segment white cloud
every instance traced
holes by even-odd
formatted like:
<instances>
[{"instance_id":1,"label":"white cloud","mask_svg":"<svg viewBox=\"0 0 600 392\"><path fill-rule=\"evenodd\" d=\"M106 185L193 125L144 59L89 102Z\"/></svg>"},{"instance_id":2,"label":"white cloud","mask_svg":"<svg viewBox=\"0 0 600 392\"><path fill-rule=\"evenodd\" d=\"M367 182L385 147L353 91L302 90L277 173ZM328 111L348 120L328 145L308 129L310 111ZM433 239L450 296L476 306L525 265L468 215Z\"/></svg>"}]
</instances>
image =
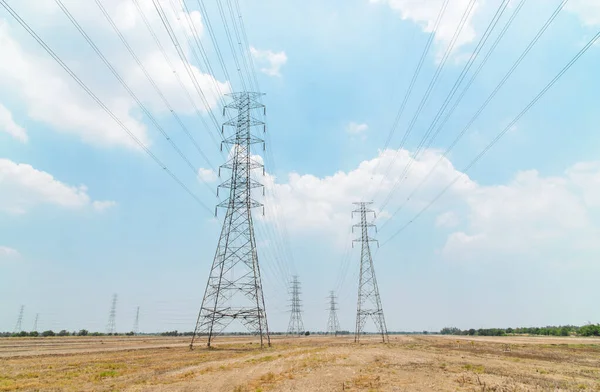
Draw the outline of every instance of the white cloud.
<instances>
[{"instance_id":1,"label":"white cloud","mask_svg":"<svg viewBox=\"0 0 600 392\"><path fill-rule=\"evenodd\" d=\"M112 207L116 206L116 202L114 201L93 201L92 203L92 207L97 211L103 211Z\"/></svg>"},{"instance_id":2,"label":"white cloud","mask_svg":"<svg viewBox=\"0 0 600 392\"><path fill-rule=\"evenodd\" d=\"M217 174L211 169L200 168L199 170L198 168L198 178L206 182L213 182L217 180Z\"/></svg>"},{"instance_id":3,"label":"white cloud","mask_svg":"<svg viewBox=\"0 0 600 392\"><path fill-rule=\"evenodd\" d=\"M79 209L91 207L97 210L103 210L115 204L111 201L92 201L87 192L87 187L83 185L73 186L62 183L46 172L40 171L27 164L19 164L7 159L0 159L0 197L0 210L12 214L22 214L39 205L56 205L64 208Z\"/></svg>"},{"instance_id":4,"label":"white cloud","mask_svg":"<svg viewBox=\"0 0 600 392\"><path fill-rule=\"evenodd\" d=\"M399 13L402 20L410 20L419 25L423 31L429 33L433 32L436 20L442 7L444 0L429 0L425 1L415 0L370 0L371 3L381 3L386 4L393 10ZM436 41L446 44L450 42L458 26L461 19L471 0L453 0L448 5L441 20L435 36ZM457 40L455 45L454 50L465 44L470 43L475 38L476 34L472 22L473 17L480 5L481 1L477 1L473 7Z\"/></svg>"},{"instance_id":5,"label":"white cloud","mask_svg":"<svg viewBox=\"0 0 600 392\"><path fill-rule=\"evenodd\" d=\"M596 0L570 0L565 7L568 10L578 15L578 16L586 26L596 26L600 25L600 2Z\"/></svg>"},{"instance_id":6,"label":"white cloud","mask_svg":"<svg viewBox=\"0 0 600 392\"><path fill-rule=\"evenodd\" d=\"M440 152L433 150L424 151L418 159L413 159L408 151L400 150L397 155L395 150L385 150L378 157L361 163L357 168L348 172L340 171L330 176L322 177L306 174L290 173L285 182L277 183L273 177L269 175L261 180L267 188L274 188L277 195L277 200L266 200L267 212L264 219L271 220L275 218L275 213L269 213L269 208L273 205L282 219L296 232L325 232L333 237L345 234L345 230L339 230L351 226L351 211L355 202L369 199L378 190L379 199L391 190L397 177L402 173L406 165L411 162L411 169L408 175L398 188L390 205L395 207L405 200L410 192L425 177L440 158ZM413 212L427 204L441 188L460 174L447 159L443 159L429 179L408 205L408 211ZM468 177L463 175L463 180L457 182L456 187L449 191L450 195L472 189L476 186ZM378 211L378 216L382 217L386 215L386 211L381 211L378 205L374 204L373 208Z\"/></svg>"},{"instance_id":7,"label":"white cloud","mask_svg":"<svg viewBox=\"0 0 600 392\"><path fill-rule=\"evenodd\" d=\"M15 249L5 246L0 246L0 260L5 259L12 259L17 258L21 256L19 252Z\"/></svg>"},{"instance_id":8,"label":"white cloud","mask_svg":"<svg viewBox=\"0 0 600 392\"><path fill-rule=\"evenodd\" d=\"M350 122L346 127L346 131L351 134L358 134L363 133L367 131L369 127L366 123L363 123L359 124L354 122Z\"/></svg>"},{"instance_id":9,"label":"white cloud","mask_svg":"<svg viewBox=\"0 0 600 392\"><path fill-rule=\"evenodd\" d=\"M457 214L452 211L448 211L444 213L439 215L438 215L435 222L435 226L438 227L449 228L456 227L460 222L460 220Z\"/></svg>"},{"instance_id":10,"label":"white cloud","mask_svg":"<svg viewBox=\"0 0 600 392\"><path fill-rule=\"evenodd\" d=\"M122 146L137 148L135 142L40 48L31 44L31 39L12 19L0 20L0 87L9 92L26 107L31 118L51 125L53 130L74 135L86 143L103 146ZM143 143L150 144L149 135L137 105L73 27L53 1L41 0L33 3L25 2L13 5L24 19L31 22L36 30L87 85ZM194 84L173 46L156 12L151 0L140 0L140 5L166 51L169 60L194 101L192 106L175 75L153 40L133 3L127 0L106 0L103 4L175 111L191 114L196 107L202 112L206 112ZM168 114L167 108L96 6L85 2L66 0L65 5L87 32L142 102L155 114ZM191 52L184 31L190 31L185 14L180 5L174 7L168 0L160 0L186 57L191 60ZM231 92L228 82L219 82L196 67L190 67L211 108L217 105L220 94ZM201 15L195 10L190 16L201 36L203 31ZM64 45L67 37L69 45Z\"/></svg>"},{"instance_id":11,"label":"white cloud","mask_svg":"<svg viewBox=\"0 0 600 392\"><path fill-rule=\"evenodd\" d=\"M0 102L0 132L3 131L7 133L16 139L22 142L28 142L28 137L24 128L23 128L14 122L11 112L4 106Z\"/></svg>"},{"instance_id":12,"label":"white cloud","mask_svg":"<svg viewBox=\"0 0 600 392\"><path fill-rule=\"evenodd\" d=\"M260 71L270 76L274 76L281 77L280 69L287 61L287 57L284 51L278 52L274 52L270 50L259 50L251 46L250 51L253 58L257 60L261 64L266 64L266 66L260 69Z\"/></svg>"},{"instance_id":13,"label":"white cloud","mask_svg":"<svg viewBox=\"0 0 600 392\"><path fill-rule=\"evenodd\" d=\"M499 255L525 255L530 258L563 256L570 253L587 252L600 250L600 244L597 240L600 231L599 222L593 220L594 213L600 205L597 198L600 193L600 162L576 164L567 170L563 176L543 177L536 171L532 170L519 172L511 182L505 185L479 186L461 197L467 206L468 223L466 229L451 233L442 251L446 257L454 259L481 259ZM567 256L564 261L569 261Z\"/></svg>"}]
</instances>

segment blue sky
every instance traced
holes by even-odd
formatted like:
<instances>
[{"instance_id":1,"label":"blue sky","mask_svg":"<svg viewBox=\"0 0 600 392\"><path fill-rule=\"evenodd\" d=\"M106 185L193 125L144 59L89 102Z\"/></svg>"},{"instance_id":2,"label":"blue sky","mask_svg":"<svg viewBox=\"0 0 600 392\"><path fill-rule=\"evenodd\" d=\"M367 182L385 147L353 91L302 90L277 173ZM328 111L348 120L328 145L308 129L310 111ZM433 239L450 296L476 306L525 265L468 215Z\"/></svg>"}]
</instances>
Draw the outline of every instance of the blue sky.
<instances>
[{"instance_id":1,"label":"blue sky","mask_svg":"<svg viewBox=\"0 0 600 392\"><path fill-rule=\"evenodd\" d=\"M417 151L418 144L502 1L477 1L430 97L403 147L400 142L470 0L451 0L387 151L382 149L443 1L396 0L308 1L239 1L268 115L268 138L266 216L257 218L257 233L270 328L284 331L288 323L286 281L295 272L303 283L304 321L307 330L322 330L327 326L327 293L335 288L339 296L341 328L354 328L359 248L349 249L352 201L374 198L381 247L373 255L389 330L437 330L448 325L469 328L600 322L597 300L600 218L600 141L598 103L600 49L596 43L537 104L465 175L461 171L600 29L600 7L595 0L571 0L452 152L434 168L444 150L470 119L561 1L527 0L508 31L429 150ZM4 9L0 8L0 52L0 107L0 298L0 330L13 330L20 306L25 305L24 326L28 329L39 312L39 329L105 329L112 293L118 293L117 330L131 330L136 307L140 305L140 330L191 330L201 302L224 211L215 219L189 196L142 151L27 34ZM110 27L94 1L62 1L193 166L187 166L51 0L7 1L108 107L212 210L218 199L210 192L218 181ZM191 80L158 18L150 0L137 0L191 97L190 102L139 16L132 0L100 0L214 167L224 161L202 121L211 122ZM191 33L179 1L161 1L217 121L221 122L219 92L238 91L241 85L217 7L207 4L207 15L200 15L197 2L186 2L215 75L196 61L187 39ZM449 191L395 238L386 241L459 175L464 175ZM474 66L473 71L520 1L511 1ZM213 28L231 80L226 79L207 29L207 19ZM393 219L388 219L432 169L434 174ZM381 208L407 164L412 169Z\"/></svg>"}]
</instances>

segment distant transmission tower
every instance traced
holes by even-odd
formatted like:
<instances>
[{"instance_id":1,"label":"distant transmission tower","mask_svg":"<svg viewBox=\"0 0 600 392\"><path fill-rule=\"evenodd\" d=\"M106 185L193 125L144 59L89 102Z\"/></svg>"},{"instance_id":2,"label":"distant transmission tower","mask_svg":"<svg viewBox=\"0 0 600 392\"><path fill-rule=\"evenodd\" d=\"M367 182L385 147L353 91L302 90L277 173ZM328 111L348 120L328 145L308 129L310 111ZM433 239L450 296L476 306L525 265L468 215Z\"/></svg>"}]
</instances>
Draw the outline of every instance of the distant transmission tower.
<instances>
[{"instance_id":1,"label":"distant transmission tower","mask_svg":"<svg viewBox=\"0 0 600 392\"><path fill-rule=\"evenodd\" d=\"M353 231L355 227L360 227L361 231L361 237L353 242L361 242L361 255L356 324L355 335L355 342L358 342L363 331L367 318L370 316L373 320L378 331L381 335L384 343L389 340L382 307L371 253L369 243L378 241L368 236L368 229L375 226L374 224L367 222L367 214L372 213L375 215L374 211L367 208L372 202L360 202L354 203L359 208L353 211L352 216L356 213L360 214L360 223L353 225Z\"/></svg>"},{"instance_id":2,"label":"distant transmission tower","mask_svg":"<svg viewBox=\"0 0 600 392\"><path fill-rule=\"evenodd\" d=\"M252 178L251 171L255 169L264 168L260 162L252 158L251 146L262 142L264 150L264 141L250 133L253 126L262 126L265 132L264 123L253 118L252 113L257 109L265 110L265 106L257 101L261 93L242 92L228 95L234 100L223 109L237 109L237 115L222 125L234 127L235 133L222 142L231 146L230 157L220 168L231 170L231 176L217 188L229 188L229 197L217 206L227 208L222 229L190 347L192 349L196 336L208 336L207 344L210 348L213 337L221 332L234 320L241 322L249 331L260 335L261 348L265 342L270 346L270 340L255 238L251 209L264 206L252 198L252 189L264 186Z\"/></svg>"},{"instance_id":3,"label":"distant transmission tower","mask_svg":"<svg viewBox=\"0 0 600 392\"><path fill-rule=\"evenodd\" d=\"M329 318L327 328L327 334L334 334L336 337L339 330L340 332L340 327L339 322L337 316L337 306L336 297L334 291L330 291L330 297Z\"/></svg>"},{"instance_id":4,"label":"distant transmission tower","mask_svg":"<svg viewBox=\"0 0 600 392\"><path fill-rule=\"evenodd\" d=\"M117 298L117 294L114 294L112 300L108 323L107 325L107 329L106 329L108 334L114 334L116 331L116 310Z\"/></svg>"},{"instance_id":5,"label":"distant transmission tower","mask_svg":"<svg viewBox=\"0 0 600 392\"><path fill-rule=\"evenodd\" d=\"M24 312L24 305L21 305L19 314L16 325L15 326L14 333L18 333L22 331L22 324Z\"/></svg>"},{"instance_id":6,"label":"distant transmission tower","mask_svg":"<svg viewBox=\"0 0 600 392\"><path fill-rule=\"evenodd\" d=\"M297 276L293 276L290 289L291 299L290 319L287 332L288 335L301 335L304 331L304 327L301 313L302 313L300 296L301 292L300 287L300 283Z\"/></svg>"},{"instance_id":7,"label":"distant transmission tower","mask_svg":"<svg viewBox=\"0 0 600 392\"><path fill-rule=\"evenodd\" d=\"M139 331L139 315L140 307L138 306L136 311L136 315L134 323L133 330L134 335L138 335Z\"/></svg>"},{"instance_id":8,"label":"distant transmission tower","mask_svg":"<svg viewBox=\"0 0 600 392\"><path fill-rule=\"evenodd\" d=\"M39 313L36 313L35 320L33 325L33 329L32 331L36 332L38 328L38 325Z\"/></svg>"}]
</instances>

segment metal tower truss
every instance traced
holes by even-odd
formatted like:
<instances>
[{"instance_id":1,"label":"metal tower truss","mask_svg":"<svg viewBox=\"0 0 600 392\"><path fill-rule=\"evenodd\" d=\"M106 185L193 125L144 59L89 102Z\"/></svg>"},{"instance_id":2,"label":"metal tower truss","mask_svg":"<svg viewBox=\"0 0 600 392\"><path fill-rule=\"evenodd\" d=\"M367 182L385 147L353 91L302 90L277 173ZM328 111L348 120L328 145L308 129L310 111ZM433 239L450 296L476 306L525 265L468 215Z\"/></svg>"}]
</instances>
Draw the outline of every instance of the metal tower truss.
<instances>
[{"instance_id":1,"label":"metal tower truss","mask_svg":"<svg viewBox=\"0 0 600 392\"><path fill-rule=\"evenodd\" d=\"M108 334L112 334L116 333L116 312L117 298L118 298L117 294L114 294L112 299L110 312L109 313L109 318L106 329Z\"/></svg>"},{"instance_id":2,"label":"metal tower truss","mask_svg":"<svg viewBox=\"0 0 600 392\"><path fill-rule=\"evenodd\" d=\"M360 214L360 223L353 225L353 232L356 227L361 228L361 237L352 241L361 243L361 253L360 272L358 292L357 313L355 335L355 342L359 341L361 335L364 331L364 327L366 322L369 317L373 320L377 330L380 334L384 343L389 340L376 278L370 247L370 242L378 242L375 239L369 236L369 228L375 227L375 225L367 221L367 214L373 213L375 217L375 212L367 207L372 202L359 202L354 204L359 207L351 213L353 218L355 213Z\"/></svg>"},{"instance_id":3,"label":"metal tower truss","mask_svg":"<svg viewBox=\"0 0 600 392\"><path fill-rule=\"evenodd\" d=\"M336 337L340 329L340 325L337 316L337 310L338 310L337 306L336 297L333 290L330 293L330 299L329 316L327 328L327 334L334 334Z\"/></svg>"},{"instance_id":4,"label":"metal tower truss","mask_svg":"<svg viewBox=\"0 0 600 392\"><path fill-rule=\"evenodd\" d=\"M265 132L264 123L253 118L252 113L259 109L265 110L265 106L257 101L261 93L243 92L229 94L233 101L224 107L224 115L226 109L235 109L238 115L223 124L223 134L226 127L234 127L234 134L224 139L222 144L232 145L228 161L219 168L219 177L223 168L231 171L231 176L217 187L229 189L229 197L217 206L227 208L221 232L190 347L192 348L197 337L206 335L209 348L214 336L220 334L232 321L237 320L251 332L260 335L261 348L266 343L270 346L270 341L253 224L251 209L264 206L252 198L252 189L264 186L250 177L253 169L264 168L262 164L251 157L251 145L262 143L264 148L264 141L251 133L252 127L261 126Z\"/></svg>"},{"instance_id":5,"label":"metal tower truss","mask_svg":"<svg viewBox=\"0 0 600 392\"><path fill-rule=\"evenodd\" d=\"M297 276L293 276L291 284L290 293L291 297L290 302L290 320L288 326L287 335L300 335L305 332L302 317L302 307L300 297L301 292L301 288L300 283Z\"/></svg>"}]
</instances>

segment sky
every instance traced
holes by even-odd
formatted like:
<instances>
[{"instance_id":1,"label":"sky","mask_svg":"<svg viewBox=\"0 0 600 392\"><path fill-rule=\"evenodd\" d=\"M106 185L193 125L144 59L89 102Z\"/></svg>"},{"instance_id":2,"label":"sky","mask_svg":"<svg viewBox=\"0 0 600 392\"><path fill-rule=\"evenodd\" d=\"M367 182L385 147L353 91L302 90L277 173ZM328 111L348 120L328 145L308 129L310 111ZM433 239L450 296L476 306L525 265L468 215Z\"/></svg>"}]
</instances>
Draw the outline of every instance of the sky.
<instances>
[{"instance_id":1,"label":"sky","mask_svg":"<svg viewBox=\"0 0 600 392\"><path fill-rule=\"evenodd\" d=\"M352 245L353 201L371 201L376 215L372 255L389 331L436 331L448 326L467 328L535 326L600 322L598 279L600 275L600 113L598 109L600 45L596 43L515 123L517 116L600 30L600 4L595 0L568 0L477 117L471 121L563 0L449 0L438 22L443 0L238 1L248 42L231 19L238 0L215 2L157 0L176 39L169 36L151 0L62 0L63 6L103 56L99 56L54 0L6 1L80 81L114 115L113 119L27 32L3 7L0 11L0 199L0 331L13 331L22 304L24 308L23 329L31 329L38 313L38 330L106 330L113 292L118 294L116 330L130 331L139 305L141 332L194 329L225 212L214 213L216 187L230 172L217 170L227 157L218 144L225 94L243 90L248 80L244 68L253 66L267 112L266 152L260 146L253 152L267 170L254 176L265 184L265 212L253 210L269 328L285 332L288 322L288 283L294 273L302 283L303 319L306 330L317 331L327 328L329 290L337 292L341 329L354 330L361 248ZM477 74L477 69L510 19L510 24ZM217 4L221 4L231 34L229 39ZM481 40L489 35L478 56L472 56ZM485 149L498 135L503 135L491 148Z\"/></svg>"}]
</instances>

